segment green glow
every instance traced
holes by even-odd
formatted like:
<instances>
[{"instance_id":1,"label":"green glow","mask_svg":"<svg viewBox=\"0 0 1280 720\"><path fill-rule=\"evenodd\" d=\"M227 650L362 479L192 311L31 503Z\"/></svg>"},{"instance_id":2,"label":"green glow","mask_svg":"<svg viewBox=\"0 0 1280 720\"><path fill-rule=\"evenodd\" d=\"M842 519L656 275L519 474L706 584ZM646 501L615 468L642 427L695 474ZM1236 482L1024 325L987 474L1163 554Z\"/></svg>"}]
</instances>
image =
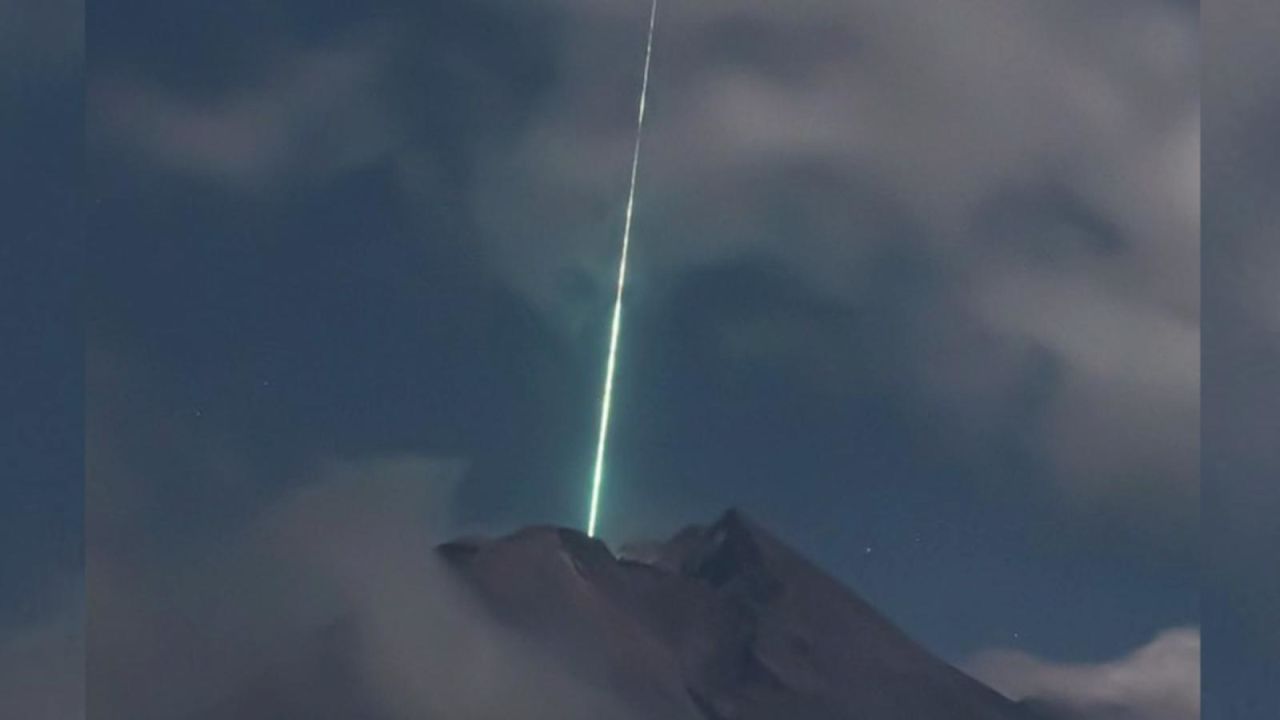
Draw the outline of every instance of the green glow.
<instances>
[{"instance_id":1,"label":"green glow","mask_svg":"<svg viewBox=\"0 0 1280 720\"><path fill-rule=\"evenodd\" d=\"M596 532L612 403L613 388L621 326L623 302L630 245L630 240L642 136L645 113L658 0L653 0L646 49L642 86L640 95L636 137L624 225L622 248L614 307L602 405L600 428L593 479L588 528L588 535L594 537Z\"/></svg>"}]
</instances>

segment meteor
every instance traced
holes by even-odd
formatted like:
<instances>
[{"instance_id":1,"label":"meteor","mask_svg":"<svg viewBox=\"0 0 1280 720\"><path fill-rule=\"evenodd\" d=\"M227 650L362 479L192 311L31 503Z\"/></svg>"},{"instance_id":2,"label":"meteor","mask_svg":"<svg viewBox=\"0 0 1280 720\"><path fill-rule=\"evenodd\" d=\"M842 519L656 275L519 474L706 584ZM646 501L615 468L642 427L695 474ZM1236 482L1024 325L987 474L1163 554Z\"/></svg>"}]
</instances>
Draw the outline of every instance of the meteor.
<instances>
[{"instance_id":1,"label":"meteor","mask_svg":"<svg viewBox=\"0 0 1280 720\"><path fill-rule=\"evenodd\" d=\"M628 197L626 206L621 255L613 314L602 404L601 417L592 486L588 532L591 537L595 537L603 478L604 464L612 404L612 397L622 317L622 310L630 245L630 240L643 128L644 123L658 1L653 0L649 24L642 84L641 88L635 142Z\"/></svg>"}]
</instances>

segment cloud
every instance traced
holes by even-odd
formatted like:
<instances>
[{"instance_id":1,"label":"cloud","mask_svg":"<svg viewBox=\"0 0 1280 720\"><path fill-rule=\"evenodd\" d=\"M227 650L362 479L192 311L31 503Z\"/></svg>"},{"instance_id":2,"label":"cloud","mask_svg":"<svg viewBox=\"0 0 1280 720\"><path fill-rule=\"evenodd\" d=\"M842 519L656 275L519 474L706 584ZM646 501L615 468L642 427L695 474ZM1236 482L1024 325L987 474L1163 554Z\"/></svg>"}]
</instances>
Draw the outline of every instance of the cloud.
<instances>
[{"instance_id":1,"label":"cloud","mask_svg":"<svg viewBox=\"0 0 1280 720\"><path fill-rule=\"evenodd\" d=\"M393 40L383 28L371 27L357 37L319 49L304 49L280 54L268 71L248 86L237 87L222 96L193 101L134 74L107 72L91 84L90 102L97 145L128 147L135 158L141 158L167 169L244 192L280 191L283 184L311 176L327 177L387 153L399 134L391 109L381 106L375 89L385 71L385 50Z\"/></svg>"},{"instance_id":2,"label":"cloud","mask_svg":"<svg viewBox=\"0 0 1280 720\"><path fill-rule=\"evenodd\" d=\"M391 720L443 717L463 720L632 718L630 707L581 669L498 624L433 552L436 543L488 529L458 522L455 496L469 469L463 460L419 454L363 455L356 459L312 457L295 465L251 462L252 453L185 407L175 411L155 389L156 377L98 346L90 355L86 464L88 641L87 702L90 716L110 720L196 720L336 716Z\"/></svg>"},{"instance_id":3,"label":"cloud","mask_svg":"<svg viewBox=\"0 0 1280 720\"><path fill-rule=\"evenodd\" d=\"M716 1L662 5L636 227L636 302L658 304L692 270L758 258L800 278L809 292L903 329L851 345L888 344L893 370L839 380L829 392L888 381L950 442L984 451L1012 439L1045 460L1062 493L1086 507L1123 505L1130 514L1167 516L1189 529L1198 491L1200 288L1198 17L1184 2L1009 2L989 0L939 8L936 3L815 0L785 5ZM285 43L260 80L202 99L179 96L122 71L91 86L101 143L205 180L267 196L367 163L394 166L407 205L430 217L441 208L465 211L468 236L503 280L556 325L572 333L596 311L583 286L607 296L633 135L634 107L646 7L553 0L532 7L497 0L431 23L429 32L466 32L470 21L505 32L494 16L522 18L514 42L414 43L376 23L330 42L300 49ZM883 258L908 257L920 265L925 287L885 287ZM726 360L753 359L750 342L718 345ZM428 77L396 70L403 59L442 70ZM858 368L853 357L828 363ZM799 338L796 347L825 347Z\"/></svg>"},{"instance_id":4,"label":"cloud","mask_svg":"<svg viewBox=\"0 0 1280 720\"><path fill-rule=\"evenodd\" d=\"M632 711L557 658L501 628L479 610L475 600L430 551L440 527L438 489L422 484L423 468L414 460L393 465L363 463L340 465L328 479L288 502L265 528L285 547L285 557L297 559L336 586L361 638L355 664L385 712L392 718L440 717L497 720L518 715L532 720L557 718L636 717ZM424 523L423 517L435 514L437 521Z\"/></svg>"},{"instance_id":5,"label":"cloud","mask_svg":"<svg viewBox=\"0 0 1280 720\"><path fill-rule=\"evenodd\" d=\"M314 479L219 534L175 554L163 547L91 547L91 615L89 704L94 717L131 719L300 716L341 707L354 715L391 720L430 717L475 719L633 717L631 709L555 657L495 623L437 559L431 548L453 532L449 498L464 469L458 462L402 457L323 463Z\"/></svg>"},{"instance_id":6,"label":"cloud","mask_svg":"<svg viewBox=\"0 0 1280 720\"><path fill-rule=\"evenodd\" d=\"M1129 720L1199 720L1201 704L1201 642L1199 629L1187 628L1165 631L1146 646L1119 660L1098 664L1063 664L1046 661L1019 651L990 651L977 656L967 665L975 676L1015 700L1034 699L1077 713L1082 717L1114 717Z\"/></svg>"},{"instance_id":7,"label":"cloud","mask_svg":"<svg viewBox=\"0 0 1280 720\"><path fill-rule=\"evenodd\" d=\"M979 427L1018 411L1039 388L1024 381L1046 356L1057 373L1050 395L1023 424L1029 441L1053 462L1066 490L1089 504L1153 491L1185 516L1194 504L1198 485L1199 341L1199 116L1196 17L1167 3L972 3L953 8L921 3L815 2L780 6L758 3L674 3L661 7L650 125L646 128L636 252L639 282L734 258L761 256L800 275L814 292L862 306L886 252L919 257L938 279L931 296L910 298L926 307L906 317L905 303L879 308L919 324L897 341L909 359L898 384L921 389L919 402L949 427ZM635 86L635 53L624 52L642 25L644 7L608 7L565 0L566 29L558 49L563 76L520 137L478 157L474 199L486 242L509 280L551 316L565 318L567 277L585 275L606 288L618 205L632 131L624 89Z\"/></svg>"}]
</instances>

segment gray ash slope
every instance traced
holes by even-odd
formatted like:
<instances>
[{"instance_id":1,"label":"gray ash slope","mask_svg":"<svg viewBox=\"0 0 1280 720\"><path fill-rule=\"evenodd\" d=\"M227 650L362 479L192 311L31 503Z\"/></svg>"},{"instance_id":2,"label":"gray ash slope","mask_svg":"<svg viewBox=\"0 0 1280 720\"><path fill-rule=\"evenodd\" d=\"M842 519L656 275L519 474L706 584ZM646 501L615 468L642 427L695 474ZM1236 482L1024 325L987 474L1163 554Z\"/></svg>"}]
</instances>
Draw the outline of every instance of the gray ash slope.
<instances>
[{"instance_id":1,"label":"gray ash slope","mask_svg":"<svg viewBox=\"0 0 1280 720\"><path fill-rule=\"evenodd\" d=\"M704 720L1034 720L1046 716L1007 699L930 654L858 596L737 511L730 511L713 525L689 527L664 544L648 547L641 557L615 557L604 544L573 530L533 527L501 539L459 541L441 546L439 552L501 622L564 659L585 681L619 695L642 716Z\"/></svg>"}]
</instances>

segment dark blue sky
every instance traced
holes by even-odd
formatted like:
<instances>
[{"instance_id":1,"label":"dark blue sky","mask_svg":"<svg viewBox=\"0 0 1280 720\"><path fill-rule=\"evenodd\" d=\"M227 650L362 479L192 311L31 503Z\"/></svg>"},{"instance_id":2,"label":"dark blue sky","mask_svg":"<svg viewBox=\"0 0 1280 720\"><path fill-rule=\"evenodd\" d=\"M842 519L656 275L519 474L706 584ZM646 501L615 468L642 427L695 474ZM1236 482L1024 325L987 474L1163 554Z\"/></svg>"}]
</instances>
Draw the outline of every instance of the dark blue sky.
<instances>
[{"instance_id":1,"label":"dark blue sky","mask_svg":"<svg viewBox=\"0 0 1280 720\"><path fill-rule=\"evenodd\" d=\"M796 10L673 5L660 22L636 229L634 291L628 302L602 526L611 541L658 535L738 505L858 590L927 645L957 663L990 648L1014 648L1052 661L1094 663L1120 658L1169 628L1199 627L1199 12L1184 3L1142 2L1120 9L1088 3L1015 13L989 6L964 16L831 3ZM87 428L90 560L147 579L199 564L330 463L406 456L462 462L466 473L449 500L450 529L499 532L532 522L583 524L634 102L644 8L583 3L205 3L117 0L88 7L87 150L83 203L64 192L81 171L79 75L56 68L20 91L30 104L4 149L24 178L5 199L38 264L79 264L81 212L90 236L78 308L73 275L4 278L23 314L11 378L47 375L59 391L51 396L24 382L5 385L15 405L34 407L9 434L17 496L4 510L3 545L34 551L0 554L0 574L37 593L0 594L10 624L55 607L82 560L79 538L55 530L79 524L80 433ZM80 376L79 312L84 312L87 390Z\"/></svg>"},{"instance_id":2,"label":"dark blue sky","mask_svg":"<svg viewBox=\"0 0 1280 720\"><path fill-rule=\"evenodd\" d=\"M330 7L222 3L215 10L163 3L127 3L90 11L91 183L91 344L111 357L106 383L130 383L103 404L111 428L129 429L134 414L159 413L212 456L232 446L253 477L231 493L184 480L212 461L138 438L137 472L162 474L163 523L215 532L257 503L268 503L304 466L330 454L352 458L398 453L461 458L470 466L457 500L462 519L500 528L531 522L582 523L607 318L607 274L573 263L584 245L589 262L605 263L616 254L617 208L513 220L540 234L593 234L577 243L515 237L529 275L555 284L551 299L509 278L504 237L492 242L497 216L520 214L555 176L513 187L508 203L485 196L487 151L531 156L520 144L582 80L561 44L579 20L567 9L516 10L500 5ZM955 273L921 236L934 230L866 168L784 159L741 187L701 188L711 209L691 212L659 184L671 166L659 128L651 140L654 169L642 174L635 291L628 309L603 521L607 537L661 533L740 504L861 589L939 651L957 659L984 647L1014 645L1062 659L1108 659L1142 644L1163 629L1197 621L1192 526L1179 518L1167 522L1141 498L1098 511L1068 506L1032 431L1071 378L1052 348L1019 347L1000 359L1009 374L982 411L993 426L971 441L948 425L970 422L918 388L950 352L983 353L975 340L919 358L939 307L954 302ZM652 117L655 128L679 122L674 78L690 53L711 53L701 72L727 65L741 73L805 72L822 57L786 58L786 29L773 52L730 16L715 37L685 37L675 18L657 44ZM1058 223L1079 223L1078 233L1106 233L1110 219L1049 179L989 200L997 234L1040 232ZM671 269L660 266L675 234L717 232L695 226L760 192L771 196L747 221L771 225L716 241L743 247ZM601 81L588 105L621 135L634 98L626 16L597 31L616 35L619 84ZM804 233L798 252L848 266L851 295L822 288L765 243ZM861 245L856 262L827 243ZM831 212L847 229L812 228Z\"/></svg>"},{"instance_id":3,"label":"dark blue sky","mask_svg":"<svg viewBox=\"0 0 1280 720\"><path fill-rule=\"evenodd\" d=\"M24 37L1 36L5 49L0 56L5 78L0 81L0 153L4 166L0 204L6 242L0 244L0 304L7 309L0 329L5 340L0 398L4 423L0 438L0 457L4 457L5 495L0 511L0 628L41 615L77 582L83 562L81 535L83 504L83 345L78 300L83 248L83 96L78 54L69 50L82 42L66 22L75 15L62 7L31 12L30 34Z\"/></svg>"}]
</instances>

